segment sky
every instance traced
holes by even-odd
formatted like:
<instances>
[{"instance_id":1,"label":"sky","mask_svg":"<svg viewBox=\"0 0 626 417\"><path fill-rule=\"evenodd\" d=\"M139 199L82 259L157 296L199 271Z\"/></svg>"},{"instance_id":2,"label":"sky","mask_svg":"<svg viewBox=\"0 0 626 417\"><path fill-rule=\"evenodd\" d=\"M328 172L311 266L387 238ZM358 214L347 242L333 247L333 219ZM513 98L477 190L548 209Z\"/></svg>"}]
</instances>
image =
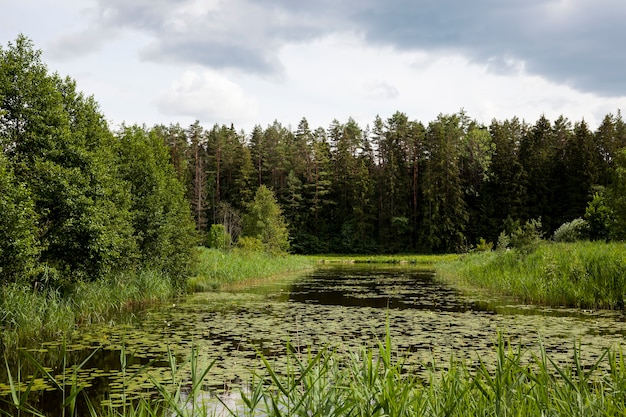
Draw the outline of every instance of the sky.
<instances>
[{"instance_id":1,"label":"sky","mask_svg":"<svg viewBox=\"0 0 626 417\"><path fill-rule=\"evenodd\" d=\"M256 124L265 127L276 120L294 130L304 116L312 128L328 128L334 119L345 123L351 116L363 129L379 115L384 121L398 111L426 124L440 115L464 110L469 117L485 124L516 117L534 124L542 114L553 121L562 114L573 122L585 120L594 130L608 113L615 114L626 106L626 2L619 0L207 0L0 0L0 44L4 48L21 33L32 40L50 71L75 79L81 92L94 96L113 128L121 123L146 125L178 123L185 127L197 120L204 126L230 124L249 133Z\"/></svg>"}]
</instances>

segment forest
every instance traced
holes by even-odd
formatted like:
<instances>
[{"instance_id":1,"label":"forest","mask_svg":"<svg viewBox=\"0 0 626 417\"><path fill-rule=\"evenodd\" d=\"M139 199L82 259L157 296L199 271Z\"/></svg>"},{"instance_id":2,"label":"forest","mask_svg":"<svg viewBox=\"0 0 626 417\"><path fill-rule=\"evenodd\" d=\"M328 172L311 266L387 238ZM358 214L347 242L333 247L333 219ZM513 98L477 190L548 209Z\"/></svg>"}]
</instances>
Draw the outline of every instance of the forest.
<instances>
[{"instance_id":1,"label":"forest","mask_svg":"<svg viewBox=\"0 0 626 417\"><path fill-rule=\"evenodd\" d=\"M274 192L288 224L291 250L297 253L335 253L464 252L483 242L496 243L501 233L511 234L529 222L537 226L543 236L548 239L562 225L581 218L588 238L621 240L625 237L624 172L626 165L626 127L620 112L607 115L594 132L584 120L573 122L562 116L553 122L542 116L534 124L515 118L508 120L492 120L489 126L481 125L462 110L455 114L442 114L426 124L398 111L386 119L378 117L369 126L361 127L352 118L345 122L334 120L328 128L312 128L304 117L295 130L277 121L265 128L257 126L248 134L231 126L217 125L205 130L198 121L187 128L176 125L154 127L149 130L167 144L179 179L185 184L197 229L205 233L212 224L222 224L235 241L240 230L240 215L257 187L263 184Z\"/></svg>"},{"instance_id":2,"label":"forest","mask_svg":"<svg viewBox=\"0 0 626 417\"><path fill-rule=\"evenodd\" d=\"M184 279L193 261L193 251L199 242L208 246L253 245L256 236L272 251L300 253L334 253L465 252L479 245L495 244L503 233L510 234L531 223L547 238L562 225L580 221L589 239L622 240L626 235L626 127L620 112L609 114L593 132L584 120L573 122L562 116L553 122L542 116L534 124L515 118L482 125L463 111L441 115L426 124L398 111L386 119L378 117L368 126L359 126L355 120L333 121L328 128L312 128L304 117L294 129L277 121L266 127L257 126L249 133L222 124L205 129L199 120L187 127L173 125L109 127L94 98L81 94L73 80L50 72L30 40L21 36L0 50L0 269L4 283L27 277L29 282L60 288L73 281L92 280L117 272L147 267ZM269 220L273 235L263 236L259 224L268 229Z\"/></svg>"}]
</instances>

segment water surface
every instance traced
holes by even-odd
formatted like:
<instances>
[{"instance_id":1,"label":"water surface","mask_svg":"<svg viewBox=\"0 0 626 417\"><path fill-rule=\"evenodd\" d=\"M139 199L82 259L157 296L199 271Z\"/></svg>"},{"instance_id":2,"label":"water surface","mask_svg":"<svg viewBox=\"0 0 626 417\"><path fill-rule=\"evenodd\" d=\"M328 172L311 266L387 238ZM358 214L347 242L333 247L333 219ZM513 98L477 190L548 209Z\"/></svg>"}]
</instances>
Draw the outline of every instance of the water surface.
<instances>
[{"instance_id":1,"label":"water surface","mask_svg":"<svg viewBox=\"0 0 626 417\"><path fill-rule=\"evenodd\" d=\"M259 352L269 358L279 371L286 366L284 359L288 342L296 352L313 352L322 347L330 346L340 352L371 346L384 338L387 327L398 355L406 358L407 369L418 374L425 374L433 362L444 367L452 357L471 364L481 359L488 361L499 333L514 343L535 350L540 340L549 352L562 362L571 359L574 344L580 344L582 361L588 365L598 358L604 348L623 344L626 325L622 312L537 308L517 305L504 299L477 300L466 296L435 279L435 274L407 266L380 267L353 265L323 266L305 275L284 278L218 292L193 294L169 304L138 313L127 324L104 324L85 328L64 349L71 363L78 363L89 354L95 354L77 373L78 379L86 386L91 398L117 404L148 392L152 384L148 376L165 381L171 378L169 355L180 363L188 356L193 346L198 349L201 368L214 361L205 387L212 392L228 391L240 386L250 379L252 371L262 372ZM47 363L53 372L61 374L59 341L31 349L31 353ZM41 391L36 401L53 407L60 394L42 379L37 386L50 391ZM183 379L188 378L189 369L184 366L176 377Z\"/></svg>"}]
</instances>

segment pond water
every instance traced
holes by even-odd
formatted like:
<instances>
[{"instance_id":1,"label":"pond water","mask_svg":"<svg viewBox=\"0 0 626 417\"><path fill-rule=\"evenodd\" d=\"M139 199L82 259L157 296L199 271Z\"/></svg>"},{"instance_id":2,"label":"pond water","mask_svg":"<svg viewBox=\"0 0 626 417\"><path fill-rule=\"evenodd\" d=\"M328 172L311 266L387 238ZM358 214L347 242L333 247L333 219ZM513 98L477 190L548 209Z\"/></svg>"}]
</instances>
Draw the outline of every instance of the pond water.
<instances>
[{"instance_id":1,"label":"pond water","mask_svg":"<svg viewBox=\"0 0 626 417\"><path fill-rule=\"evenodd\" d=\"M229 391L246 384L253 372L262 370L259 352L269 359L279 371L286 366L284 359L288 344L296 351L306 352L330 345L340 352L374 344L383 339L388 328L394 348L400 356L406 357L406 369L417 374L426 373L432 363L445 367L452 357L470 364L490 357L499 332L515 344L534 349L541 342L552 356L561 361L571 360L574 344L580 345L582 362L590 364L601 355L603 349L623 344L626 333L626 323L622 312L538 308L513 304L503 299L484 299L466 296L435 279L434 273L407 266L342 265L321 267L305 275L234 287L226 291L194 294L166 305L136 313L124 324L104 324L85 328L69 343L51 342L29 350L30 354L46 365L51 373L61 379L63 357L70 365L65 374L76 376L92 401L117 406L149 391L153 384L150 378L163 381L171 380L171 358L182 363L195 347L201 369L213 362L205 388L214 393ZM64 394L41 377L34 386L39 391L32 397L35 407L54 415ZM188 378L189 369L183 365L178 376L180 382ZM89 355L94 355L80 367L70 366L81 362ZM6 394L6 384L0 384L0 395Z\"/></svg>"}]
</instances>

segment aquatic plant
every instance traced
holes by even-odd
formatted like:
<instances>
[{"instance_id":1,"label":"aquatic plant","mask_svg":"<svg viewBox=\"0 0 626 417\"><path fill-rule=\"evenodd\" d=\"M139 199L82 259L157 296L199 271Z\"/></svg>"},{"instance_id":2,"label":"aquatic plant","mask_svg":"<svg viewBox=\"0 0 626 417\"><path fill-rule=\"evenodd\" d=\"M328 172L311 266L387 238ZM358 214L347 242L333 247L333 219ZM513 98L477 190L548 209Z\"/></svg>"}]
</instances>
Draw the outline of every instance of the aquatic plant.
<instances>
[{"instance_id":1,"label":"aquatic plant","mask_svg":"<svg viewBox=\"0 0 626 417\"><path fill-rule=\"evenodd\" d=\"M6 347L12 349L18 346L59 338L69 334L77 325L102 322L110 319L119 312L137 307L139 305L163 301L175 295L176 291L169 277L161 272L150 270L143 270L138 272L120 274L108 279L102 279L91 282L79 281L68 289L66 294L61 294L58 290L50 289L38 290L27 286L15 284L7 284L0 289L1 342Z\"/></svg>"},{"instance_id":2,"label":"aquatic plant","mask_svg":"<svg viewBox=\"0 0 626 417\"><path fill-rule=\"evenodd\" d=\"M153 384L148 395L143 395L123 405L97 405L86 398L89 415L107 417L172 415L181 416L330 416L453 416L480 415L620 416L626 412L626 363L621 349L606 349L591 366L584 366L580 359L580 346L576 347L570 360L564 362L553 359L541 344L537 350L527 350L519 345L515 346L500 335L494 345L495 362L487 362L479 358L477 367L451 357L449 363L441 366L434 362L430 363L428 379L420 379L405 370L403 356L393 346L388 330L386 337L374 347L351 350L329 346L316 353L303 353L296 347L288 348L289 359L287 368L277 367L272 360L258 354L265 370L254 375L251 384L241 388L238 401L232 402L205 390L205 379L209 377L213 363L202 366L195 348L182 363L170 352L165 359L169 364L169 379L165 381L149 377ZM63 391L65 415L75 415L77 399L82 392L79 380L72 377L85 362L72 370L63 371L63 380L53 376L42 366L38 367L40 373L54 380ZM3 412L8 415L45 415L29 406L24 399L31 387L18 385L18 379L11 378L12 393Z\"/></svg>"},{"instance_id":3,"label":"aquatic plant","mask_svg":"<svg viewBox=\"0 0 626 417\"><path fill-rule=\"evenodd\" d=\"M438 275L443 279L457 285L481 288L516 297L522 302L542 304L553 306L565 306L585 308L623 308L626 291L626 243L578 242L574 243L542 243L531 253L514 249L505 251L469 254L452 262L437 264Z\"/></svg>"},{"instance_id":4,"label":"aquatic plant","mask_svg":"<svg viewBox=\"0 0 626 417\"><path fill-rule=\"evenodd\" d=\"M272 255L259 251L248 251L240 250L222 251L214 249L199 248L197 275L188 279L188 289L193 292L213 290L224 284L264 277L268 277L280 274L313 268L314 264L313 260L303 256L287 255Z\"/></svg>"}]
</instances>

